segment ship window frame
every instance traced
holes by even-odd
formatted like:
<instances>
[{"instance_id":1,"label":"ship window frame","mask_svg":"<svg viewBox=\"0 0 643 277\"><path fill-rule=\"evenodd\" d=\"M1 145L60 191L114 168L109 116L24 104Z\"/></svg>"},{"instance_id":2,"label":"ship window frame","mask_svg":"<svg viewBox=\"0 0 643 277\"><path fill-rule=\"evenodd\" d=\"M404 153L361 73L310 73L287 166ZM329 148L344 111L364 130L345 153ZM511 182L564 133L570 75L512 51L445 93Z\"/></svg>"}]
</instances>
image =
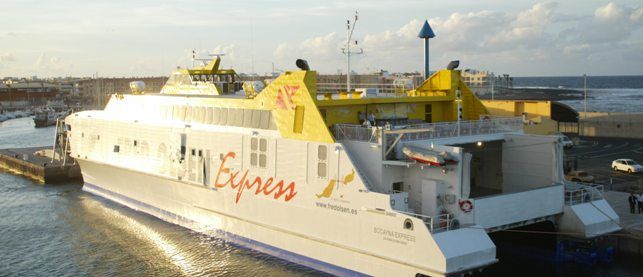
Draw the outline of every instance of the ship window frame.
<instances>
[{"instance_id":1,"label":"ship window frame","mask_svg":"<svg viewBox=\"0 0 643 277\"><path fill-rule=\"evenodd\" d=\"M268 143L267 138L262 138L252 137L250 141L250 166L254 168L259 168L263 169L267 168L268 163L267 159L268 147Z\"/></svg>"},{"instance_id":2,"label":"ship window frame","mask_svg":"<svg viewBox=\"0 0 643 277\"><path fill-rule=\"evenodd\" d=\"M321 179L327 179L328 177L328 149L327 145L325 145L321 144L317 146L317 177Z\"/></svg>"}]
</instances>

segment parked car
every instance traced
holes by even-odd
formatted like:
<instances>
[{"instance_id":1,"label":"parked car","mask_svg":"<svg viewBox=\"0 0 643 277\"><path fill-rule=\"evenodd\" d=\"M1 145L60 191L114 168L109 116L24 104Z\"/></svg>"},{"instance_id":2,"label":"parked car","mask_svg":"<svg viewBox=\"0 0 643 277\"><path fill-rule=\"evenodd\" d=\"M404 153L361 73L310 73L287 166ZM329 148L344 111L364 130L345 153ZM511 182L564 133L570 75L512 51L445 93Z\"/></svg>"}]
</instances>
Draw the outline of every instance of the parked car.
<instances>
[{"instance_id":1,"label":"parked car","mask_svg":"<svg viewBox=\"0 0 643 277\"><path fill-rule=\"evenodd\" d=\"M562 139L561 143L562 143L564 149L571 149L573 147L573 143L571 139L565 135L561 135L561 139Z\"/></svg>"},{"instance_id":2,"label":"parked car","mask_svg":"<svg viewBox=\"0 0 643 277\"><path fill-rule=\"evenodd\" d=\"M568 172L565 176L566 179L570 181L576 182L593 183L594 181L594 176L590 175L585 171L578 170L575 170Z\"/></svg>"},{"instance_id":3,"label":"parked car","mask_svg":"<svg viewBox=\"0 0 643 277\"><path fill-rule=\"evenodd\" d=\"M617 159L612 162L612 168L616 171L624 171L630 173L634 173L643 172L643 166L639 165L638 163L631 159Z\"/></svg>"}]
</instances>

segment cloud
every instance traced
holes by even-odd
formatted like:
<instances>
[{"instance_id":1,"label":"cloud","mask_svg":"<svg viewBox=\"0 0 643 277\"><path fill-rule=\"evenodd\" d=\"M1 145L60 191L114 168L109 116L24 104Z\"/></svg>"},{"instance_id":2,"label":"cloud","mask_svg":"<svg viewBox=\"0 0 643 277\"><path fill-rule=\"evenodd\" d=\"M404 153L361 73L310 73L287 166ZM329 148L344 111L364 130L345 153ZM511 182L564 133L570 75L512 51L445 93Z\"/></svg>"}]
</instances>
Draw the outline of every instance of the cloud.
<instances>
[{"instance_id":1,"label":"cloud","mask_svg":"<svg viewBox=\"0 0 643 277\"><path fill-rule=\"evenodd\" d=\"M505 28L502 24L496 27L498 34L492 37L486 42L488 46L495 47L499 47L506 45L513 47L535 48L541 45L547 41L548 35L545 31L548 26L554 21L554 10L558 4L551 2L537 3L529 9L518 13L515 17L504 16L511 19L508 23L509 28Z\"/></svg>"},{"instance_id":2,"label":"cloud","mask_svg":"<svg viewBox=\"0 0 643 277\"><path fill-rule=\"evenodd\" d=\"M604 6L597 8L594 13L593 17L588 18L576 21L576 25L565 30L561 34L567 41L575 43L587 43L593 45L617 44L628 39L634 31L642 28L638 21L641 19L642 8L635 10L619 6L614 3L609 3Z\"/></svg>"},{"instance_id":3,"label":"cloud","mask_svg":"<svg viewBox=\"0 0 643 277\"><path fill-rule=\"evenodd\" d=\"M642 20L643 18L643 7L641 7L632 12L632 13L630 16L630 20L635 23L636 23Z\"/></svg>"},{"instance_id":4,"label":"cloud","mask_svg":"<svg viewBox=\"0 0 643 277\"><path fill-rule=\"evenodd\" d=\"M87 5L76 5L80 1L72 0L71 4L16 2L3 6L10 22L29 16L36 18L15 28L2 31L0 35L4 44L0 48L1 75L18 74L48 76L67 74L87 75L99 70L101 75L118 76L128 73L128 65L134 74L164 74L176 65L192 66L191 51L195 44L202 46L198 53L224 52L222 63L225 68L232 67L239 72L268 72L272 63L278 68L294 68L294 59L306 58L312 68L323 73L345 72L346 58L341 51L345 38L342 22L358 8L362 17L354 36L365 53L351 58L351 68L359 72L371 72L381 69L392 71L417 71L422 69L422 41L416 37L426 15L437 36L430 43L431 70L442 68L451 60L459 59L463 68L468 67L513 74L568 74L586 70L608 74L643 74L640 61L643 32L643 6L626 0L555 2L544 0L505 4L498 1L460 1L436 6L432 1L410 0L392 4L388 1L356 0L349 3L335 0L316 3L300 2L287 2L289 9L282 8L286 2L249 4L232 1L199 5L186 5L175 1L151 5L146 1L133 3L117 1ZM69 11L68 4L82 7L75 17L63 16ZM211 17L211 8L218 8L221 16Z\"/></svg>"},{"instance_id":5,"label":"cloud","mask_svg":"<svg viewBox=\"0 0 643 277\"><path fill-rule=\"evenodd\" d=\"M477 67L481 69L499 68L509 71L529 71L537 68L555 70L577 70L591 62L608 61L604 68L608 68L609 63L618 68L618 60L626 59L623 53L630 53L636 48L630 38L635 31L641 29L643 17L643 8L631 8L613 3L609 3L595 8L593 14L575 15L560 13L558 3L545 1L516 12L505 12L486 10L465 13L455 12L444 18L439 17L428 19L436 35L431 41L431 70L447 65L449 60L460 59L464 67ZM422 41L416 37L424 20L413 19L397 28L364 34L361 45L365 51L364 55L356 57L353 67L362 72L380 68L395 71L416 71L422 68ZM306 55L312 60L341 62L325 68L325 63L318 64L317 69L323 72L331 72L338 67L346 67L342 62L343 57L339 51L343 40L334 33L330 33L296 42L283 43L277 46L273 54L278 57L291 57L295 53ZM561 67L555 68L551 66L559 63Z\"/></svg>"},{"instance_id":6,"label":"cloud","mask_svg":"<svg viewBox=\"0 0 643 277\"><path fill-rule=\"evenodd\" d=\"M34 68L37 69L41 69L45 67L46 63L46 55L45 53L41 53L34 64Z\"/></svg>"},{"instance_id":7,"label":"cloud","mask_svg":"<svg viewBox=\"0 0 643 277\"><path fill-rule=\"evenodd\" d=\"M41 53L38 57L36 61L33 65L33 69L37 72L45 73L46 72L64 72L70 70L74 65L70 62L66 61L61 58L57 56L48 57L46 53Z\"/></svg>"},{"instance_id":8,"label":"cloud","mask_svg":"<svg viewBox=\"0 0 643 277\"><path fill-rule=\"evenodd\" d=\"M226 59L232 62L236 62L238 57L237 56L238 49L237 45L233 44L229 44L227 45L219 45L212 49L210 54L224 54Z\"/></svg>"},{"instance_id":9,"label":"cloud","mask_svg":"<svg viewBox=\"0 0 643 277\"><path fill-rule=\"evenodd\" d=\"M14 55L12 53L8 52L9 53L1 54L0 55L0 63L11 62L17 61Z\"/></svg>"},{"instance_id":10,"label":"cloud","mask_svg":"<svg viewBox=\"0 0 643 277\"><path fill-rule=\"evenodd\" d=\"M612 21L617 20L623 17L624 10L623 9L612 2L611 2L606 5L597 9L596 10L594 14L596 18L601 19L599 20Z\"/></svg>"},{"instance_id":11,"label":"cloud","mask_svg":"<svg viewBox=\"0 0 643 277\"><path fill-rule=\"evenodd\" d=\"M344 56L341 51L344 41L334 31L327 34L306 39L300 42L288 43L280 43L273 52L274 58L281 60L283 64L293 64L296 59L301 58L308 60L311 67L318 70L322 69L326 71L332 71L338 68L342 68L343 64Z\"/></svg>"}]
</instances>

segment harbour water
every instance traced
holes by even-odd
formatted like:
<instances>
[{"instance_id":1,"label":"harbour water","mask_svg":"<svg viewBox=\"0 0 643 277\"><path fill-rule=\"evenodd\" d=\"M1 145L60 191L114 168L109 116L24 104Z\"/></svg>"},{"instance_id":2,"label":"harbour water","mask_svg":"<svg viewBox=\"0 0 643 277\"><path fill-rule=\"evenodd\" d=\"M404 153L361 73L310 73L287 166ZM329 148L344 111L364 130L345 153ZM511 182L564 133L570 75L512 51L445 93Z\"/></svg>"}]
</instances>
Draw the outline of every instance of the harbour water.
<instances>
[{"instance_id":1,"label":"harbour water","mask_svg":"<svg viewBox=\"0 0 643 277\"><path fill-rule=\"evenodd\" d=\"M0 177L0 276L85 276L89 275L166 276L192 276L196 275L217 276L318 276L322 273L233 245L222 240L209 237L132 210L83 192L80 184L72 183L57 185L39 185L31 180L2 171ZM511 275L546 276L558 275L573 276L639 276L643 271L640 258L617 257L615 264L593 266L565 265L501 255L501 262L482 273L487 276ZM0 148L39 146L52 144L54 128L35 129L30 117L8 121L0 124Z\"/></svg>"}]
</instances>

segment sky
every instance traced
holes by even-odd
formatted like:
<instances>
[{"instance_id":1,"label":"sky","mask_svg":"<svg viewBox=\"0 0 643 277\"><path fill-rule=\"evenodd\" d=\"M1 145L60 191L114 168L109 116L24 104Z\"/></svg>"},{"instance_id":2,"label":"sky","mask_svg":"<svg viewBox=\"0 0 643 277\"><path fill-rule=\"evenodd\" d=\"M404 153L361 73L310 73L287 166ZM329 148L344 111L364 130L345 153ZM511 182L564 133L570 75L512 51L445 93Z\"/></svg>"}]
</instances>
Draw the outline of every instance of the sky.
<instances>
[{"instance_id":1,"label":"sky","mask_svg":"<svg viewBox=\"0 0 643 277\"><path fill-rule=\"evenodd\" d=\"M305 1L285 0L263 1L226 0L208 1L191 0L157 1L0 0L0 78L8 76L21 77L91 76L95 74L107 77L130 76L165 76L178 66L192 66L191 53L194 48L202 58L212 53L224 53L222 66L235 68L237 72L265 74L274 70L293 70L297 58L307 59L312 70L322 73L346 73L346 57L340 52L346 40L346 20L352 20L356 11L360 12L353 36L365 53L351 57L351 69L360 73L369 73L381 70L396 72L423 71L423 42L417 36L424 20L428 20L436 35L430 42L430 70L442 69L452 60L460 60L460 68L470 68L517 76L638 75L643 75L643 3L639 0L605 1L583 0L549 1L463 0L455 1L412 0L404 1L356 0L348 1Z\"/></svg>"}]
</instances>

